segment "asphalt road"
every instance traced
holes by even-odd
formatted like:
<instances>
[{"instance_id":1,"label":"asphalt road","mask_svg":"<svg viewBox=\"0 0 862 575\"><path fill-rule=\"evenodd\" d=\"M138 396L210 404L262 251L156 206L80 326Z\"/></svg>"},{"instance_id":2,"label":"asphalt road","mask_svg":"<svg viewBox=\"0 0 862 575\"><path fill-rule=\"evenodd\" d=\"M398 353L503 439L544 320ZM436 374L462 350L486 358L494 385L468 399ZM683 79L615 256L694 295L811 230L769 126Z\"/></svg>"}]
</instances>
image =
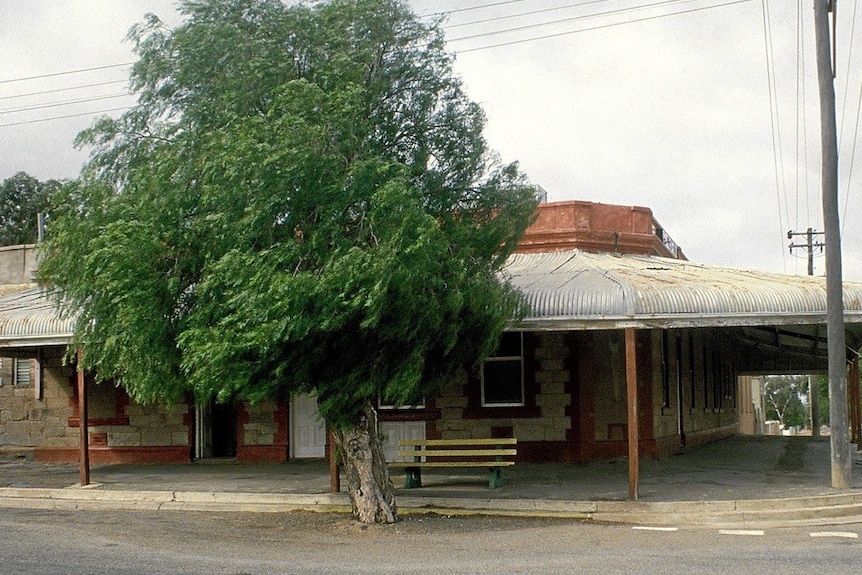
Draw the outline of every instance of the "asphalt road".
<instances>
[{"instance_id":1,"label":"asphalt road","mask_svg":"<svg viewBox=\"0 0 862 575\"><path fill-rule=\"evenodd\" d=\"M220 514L216 513L43 511L2 509L0 513L0 573L23 575L147 575L151 574L202 575L413 573L455 574L460 573L583 574L662 573L667 575L797 573L858 574L862 560L862 524L825 528L792 528L724 533L712 528L659 531L620 526L594 525L561 520L466 517L407 517L394 526L362 526L343 516L310 514Z\"/></svg>"}]
</instances>

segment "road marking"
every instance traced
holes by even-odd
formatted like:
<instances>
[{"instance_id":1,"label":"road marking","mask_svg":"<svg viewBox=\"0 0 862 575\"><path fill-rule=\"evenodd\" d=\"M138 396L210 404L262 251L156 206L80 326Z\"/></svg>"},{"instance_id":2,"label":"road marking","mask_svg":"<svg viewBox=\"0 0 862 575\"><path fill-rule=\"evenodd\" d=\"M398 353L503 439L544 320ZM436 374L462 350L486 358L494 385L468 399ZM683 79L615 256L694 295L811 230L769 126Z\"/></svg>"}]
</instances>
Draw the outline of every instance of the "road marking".
<instances>
[{"instance_id":1,"label":"road marking","mask_svg":"<svg viewBox=\"0 0 862 575\"><path fill-rule=\"evenodd\" d=\"M858 534L854 532L811 532L810 535L812 537L832 537L854 539L858 539Z\"/></svg>"},{"instance_id":2,"label":"road marking","mask_svg":"<svg viewBox=\"0 0 862 575\"><path fill-rule=\"evenodd\" d=\"M764 530L735 530L729 529L727 530L719 530L719 534L728 535L756 536L764 536Z\"/></svg>"},{"instance_id":3,"label":"road marking","mask_svg":"<svg viewBox=\"0 0 862 575\"><path fill-rule=\"evenodd\" d=\"M678 527L664 527L642 526L635 526L631 529L636 530L652 531L673 532L678 531Z\"/></svg>"}]
</instances>

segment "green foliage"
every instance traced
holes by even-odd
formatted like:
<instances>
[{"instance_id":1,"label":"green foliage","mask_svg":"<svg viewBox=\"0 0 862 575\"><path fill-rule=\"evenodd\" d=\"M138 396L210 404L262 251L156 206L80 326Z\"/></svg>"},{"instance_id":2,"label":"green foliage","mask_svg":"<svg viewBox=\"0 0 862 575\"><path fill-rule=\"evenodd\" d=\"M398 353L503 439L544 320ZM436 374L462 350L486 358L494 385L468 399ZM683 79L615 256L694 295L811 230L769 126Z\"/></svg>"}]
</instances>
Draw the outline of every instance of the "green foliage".
<instances>
[{"instance_id":1,"label":"green foliage","mask_svg":"<svg viewBox=\"0 0 862 575\"><path fill-rule=\"evenodd\" d=\"M817 392L819 401L818 406L819 421L821 425L830 425L830 415L831 417L829 398L829 394L828 375L818 375Z\"/></svg>"},{"instance_id":2,"label":"green foliage","mask_svg":"<svg viewBox=\"0 0 862 575\"><path fill-rule=\"evenodd\" d=\"M3 181L0 190L0 245L4 246L22 244L35 243L38 238L38 214L43 212L47 216L51 207L53 197L61 186L60 182L53 180L42 182L24 172L20 172Z\"/></svg>"},{"instance_id":3,"label":"green foliage","mask_svg":"<svg viewBox=\"0 0 862 575\"><path fill-rule=\"evenodd\" d=\"M138 106L116 120L104 119L78 137L96 150L79 180L62 193L60 216L51 223L40 273L77 317L76 343L85 345L85 363L103 379L116 378L141 400L155 400L192 391L198 399L260 399L276 393L317 390L322 415L333 425L349 426L365 402L382 395L404 404L415 403L451 379L456 370L491 352L504 326L518 312L519 294L498 279L498 272L532 218L536 201L517 165L501 165L482 137L484 114L464 93L452 70L438 27L421 24L402 3L394 0L345 0L288 6L277 0L187 0L179 4L187 22L171 32L153 16L130 32L139 56L131 81L141 94Z\"/></svg>"},{"instance_id":4,"label":"green foliage","mask_svg":"<svg viewBox=\"0 0 862 575\"><path fill-rule=\"evenodd\" d=\"M802 396L808 396L808 381L807 376L766 376L763 381L763 391L766 402L766 419L779 420L787 427L798 425L804 425L806 421L806 408L802 401Z\"/></svg>"}]
</instances>

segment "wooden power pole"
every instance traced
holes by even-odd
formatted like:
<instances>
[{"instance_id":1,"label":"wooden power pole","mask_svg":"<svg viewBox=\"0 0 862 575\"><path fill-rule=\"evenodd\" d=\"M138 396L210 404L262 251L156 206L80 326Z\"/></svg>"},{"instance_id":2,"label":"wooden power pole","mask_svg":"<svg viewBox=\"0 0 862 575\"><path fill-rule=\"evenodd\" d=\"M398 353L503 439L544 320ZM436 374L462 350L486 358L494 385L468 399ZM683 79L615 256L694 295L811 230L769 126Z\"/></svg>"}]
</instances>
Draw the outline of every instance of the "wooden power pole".
<instances>
[{"instance_id":1,"label":"wooden power pole","mask_svg":"<svg viewBox=\"0 0 862 575\"><path fill-rule=\"evenodd\" d=\"M830 406L832 488L847 489L851 487L851 467L847 404L847 370L843 310L843 289L838 197L838 159L835 105L834 74L828 14L834 10L834 0L814 0L814 17L818 81L820 97L820 112L822 155L821 186L826 256L828 366Z\"/></svg>"},{"instance_id":2,"label":"wooden power pole","mask_svg":"<svg viewBox=\"0 0 862 575\"><path fill-rule=\"evenodd\" d=\"M788 231L787 238L792 241L789 245L790 252L798 248L806 248L808 264L807 271L809 276L814 276L814 256L815 248L819 248L822 251L825 246L824 242L814 242L814 236L823 235L823 232L817 231L810 227L804 232L795 232L792 230ZM809 373L808 378L809 387L808 390L811 427L811 436L818 439L820 435L819 406L817 376ZM793 237L802 236L806 237L806 242L801 244L793 243Z\"/></svg>"}]
</instances>

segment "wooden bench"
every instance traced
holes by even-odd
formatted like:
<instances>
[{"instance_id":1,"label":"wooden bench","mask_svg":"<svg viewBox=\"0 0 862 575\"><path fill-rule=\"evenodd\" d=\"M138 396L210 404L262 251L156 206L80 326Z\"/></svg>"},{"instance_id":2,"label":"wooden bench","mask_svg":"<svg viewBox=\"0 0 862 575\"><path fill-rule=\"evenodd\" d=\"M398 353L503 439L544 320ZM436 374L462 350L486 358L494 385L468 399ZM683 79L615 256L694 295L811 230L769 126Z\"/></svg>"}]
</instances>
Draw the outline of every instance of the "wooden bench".
<instances>
[{"instance_id":1,"label":"wooden bench","mask_svg":"<svg viewBox=\"0 0 862 575\"><path fill-rule=\"evenodd\" d=\"M422 468L487 468L489 472L489 488L493 489L502 486L502 468L516 464L511 460L503 460L504 457L514 457L517 453L515 446L518 441L514 438L500 438L496 439L451 439L400 441L398 446L402 449L398 452L398 457L412 457L413 461L397 461L389 463L390 468L404 468L406 473L405 488L416 488L422 485L421 472Z\"/></svg>"}]
</instances>

